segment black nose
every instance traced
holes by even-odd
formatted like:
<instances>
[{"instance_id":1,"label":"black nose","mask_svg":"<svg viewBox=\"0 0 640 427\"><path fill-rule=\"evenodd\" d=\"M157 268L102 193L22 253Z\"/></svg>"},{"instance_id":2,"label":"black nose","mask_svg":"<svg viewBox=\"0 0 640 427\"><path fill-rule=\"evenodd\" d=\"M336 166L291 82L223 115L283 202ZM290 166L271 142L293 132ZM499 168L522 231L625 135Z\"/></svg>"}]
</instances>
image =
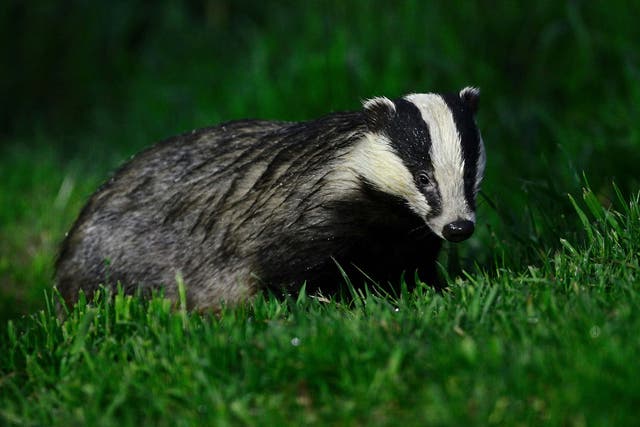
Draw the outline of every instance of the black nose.
<instances>
[{"instance_id":1,"label":"black nose","mask_svg":"<svg viewBox=\"0 0 640 427\"><path fill-rule=\"evenodd\" d=\"M449 241L456 242L460 242L467 239L473 234L474 230L474 224L472 221L464 220L458 220L448 224L443 227L442 233L445 238Z\"/></svg>"}]
</instances>

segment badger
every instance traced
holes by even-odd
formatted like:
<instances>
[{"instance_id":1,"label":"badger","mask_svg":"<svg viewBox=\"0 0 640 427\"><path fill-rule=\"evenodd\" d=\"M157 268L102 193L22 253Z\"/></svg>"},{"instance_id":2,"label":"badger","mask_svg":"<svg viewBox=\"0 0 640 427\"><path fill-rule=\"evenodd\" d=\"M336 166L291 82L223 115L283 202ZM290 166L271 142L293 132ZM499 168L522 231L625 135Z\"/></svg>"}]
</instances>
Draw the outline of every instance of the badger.
<instances>
[{"instance_id":1,"label":"badger","mask_svg":"<svg viewBox=\"0 0 640 427\"><path fill-rule=\"evenodd\" d=\"M320 119L303 122L242 120L193 131L162 141L133 157L92 195L63 241L56 263L55 282L67 305L75 302L81 290L90 296L102 285L113 288L120 284L126 292L148 293L161 287L168 298L178 300L177 274L183 278L188 306L195 310L217 310L224 304L238 304L267 289L291 294L305 285L307 291L336 292L346 275L353 284L371 282L398 287L403 276L409 287L415 286L415 277L439 289L437 258L444 239L458 243L473 235L476 219L476 200L485 169L485 147L475 121L480 90L468 86L457 93L414 93L394 100L379 96L365 101L360 111L332 113Z\"/></svg>"}]
</instances>

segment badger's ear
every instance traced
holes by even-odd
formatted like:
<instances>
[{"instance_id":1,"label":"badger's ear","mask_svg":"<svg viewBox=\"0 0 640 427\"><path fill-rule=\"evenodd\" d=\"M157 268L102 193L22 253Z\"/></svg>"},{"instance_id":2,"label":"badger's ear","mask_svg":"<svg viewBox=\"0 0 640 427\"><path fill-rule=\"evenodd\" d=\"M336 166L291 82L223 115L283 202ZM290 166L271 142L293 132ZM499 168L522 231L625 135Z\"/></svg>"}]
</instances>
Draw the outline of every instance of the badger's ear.
<instances>
[{"instance_id":1,"label":"badger's ear","mask_svg":"<svg viewBox=\"0 0 640 427\"><path fill-rule=\"evenodd\" d=\"M471 110L475 115L478 110L479 102L480 90L476 87L466 87L460 91L459 95L461 99Z\"/></svg>"},{"instance_id":2,"label":"badger's ear","mask_svg":"<svg viewBox=\"0 0 640 427\"><path fill-rule=\"evenodd\" d=\"M374 97L376 98L369 99L363 102L364 111L367 125L370 131L374 132L379 131L385 127L394 117L396 110L395 104L392 101L385 97Z\"/></svg>"}]
</instances>

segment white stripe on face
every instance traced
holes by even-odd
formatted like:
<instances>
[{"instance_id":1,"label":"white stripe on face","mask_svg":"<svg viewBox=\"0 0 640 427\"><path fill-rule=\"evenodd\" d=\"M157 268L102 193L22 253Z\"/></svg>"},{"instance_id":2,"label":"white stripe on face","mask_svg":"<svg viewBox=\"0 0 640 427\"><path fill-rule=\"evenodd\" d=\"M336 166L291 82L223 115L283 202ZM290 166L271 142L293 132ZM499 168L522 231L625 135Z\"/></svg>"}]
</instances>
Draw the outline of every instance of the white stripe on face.
<instances>
[{"instance_id":1,"label":"white stripe on face","mask_svg":"<svg viewBox=\"0 0 640 427\"><path fill-rule=\"evenodd\" d=\"M399 197L407 201L409 208L422 218L426 218L431 209L423 193L416 187L411 173L402 160L397 154L386 136L376 133L368 133L355 145L347 158L347 162L337 167L337 179L344 179L348 176L355 177L359 176L365 179L379 190L385 193ZM345 173L340 173L341 169Z\"/></svg>"},{"instance_id":2,"label":"white stripe on face","mask_svg":"<svg viewBox=\"0 0 640 427\"><path fill-rule=\"evenodd\" d=\"M414 94L404 97L407 101L411 102L419 109L423 119L428 126L431 140L430 157L441 198L441 214L427 220L429 227L438 235L442 237L442 230L445 225L460 219L471 221L475 223L475 214L469 207L465 198L464 183L464 161L460 137L451 111L442 97L436 94Z\"/></svg>"}]
</instances>

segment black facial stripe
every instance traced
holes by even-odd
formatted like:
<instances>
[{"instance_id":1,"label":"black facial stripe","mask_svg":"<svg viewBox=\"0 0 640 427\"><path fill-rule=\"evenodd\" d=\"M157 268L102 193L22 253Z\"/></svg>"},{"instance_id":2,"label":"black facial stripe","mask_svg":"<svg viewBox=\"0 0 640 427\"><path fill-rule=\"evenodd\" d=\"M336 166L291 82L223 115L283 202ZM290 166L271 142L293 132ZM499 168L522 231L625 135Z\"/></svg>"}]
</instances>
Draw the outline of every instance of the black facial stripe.
<instances>
[{"instance_id":1,"label":"black facial stripe","mask_svg":"<svg viewBox=\"0 0 640 427\"><path fill-rule=\"evenodd\" d=\"M464 161L464 182L465 198L470 209L475 210L475 191L477 168L477 164L480 152L480 138L473 114L471 110L460 98L458 94L441 94L442 97L452 113L454 121L460 136L462 148L462 154Z\"/></svg>"},{"instance_id":2,"label":"black facial stripe","mask_svg":"<svg viewBox=\"0 0 640 427\"><path fill-rule=\"evenodd\" d=\"M418 173L414 174L414 183L419 190L425 197L431 209L427 217L430 218L436 217L442 213L441 193L439 189L439 183L436 181L432 164L430 161L427 165L422 165L422 170ZM428 182L426 184L421 181L421 176L426 176Z\"/></svg>"},{"instance_id":3,"label":"black facial stripe","mask_svg":"<svg viewBox=\"0 0 640 427\"><path fill-rule=\"evenodd\" d=\"M429 153L431 146L431 142L429 130L427 125L423 119L420 110L412 103L402 98L394 101L396 108L396 114L389 122L384 129L391 142L392 146L408 168L416 176L418 171L424 170L426 164L430 164Z\"/></svg>"},{"instance_id":4,"label":"black facial stripe","mask_svg":"<svg viewBox=\"0 0 640 427\"><path fill-rule=\"evenodd\" d=\"M425 197L431 209L428 215L429 219L442 214L442 207L441 194L434 176L433 166L429 155L432 143L428 125L424 120L418 107L410 101L401 98L394 100L396 112L393 118L386 125L383 130L389 138L394 149L413 176L414 183ZM420 182L420 174L426 174L430 181L428 185Z\"/></svg>"},{"instance_id":5,"label":"black facial stripe","mask_svg":"<svg viewBox=\"0 0 640 427\"><path fill-rule=\"evenodd\" d=\"M424 189L421 189L427 200L431 209L426 218L434 218L440 215L442 212L441 194L437 183L434 183L434 188L430 191L424 191Z\"/></svg>"}]
</instances>

